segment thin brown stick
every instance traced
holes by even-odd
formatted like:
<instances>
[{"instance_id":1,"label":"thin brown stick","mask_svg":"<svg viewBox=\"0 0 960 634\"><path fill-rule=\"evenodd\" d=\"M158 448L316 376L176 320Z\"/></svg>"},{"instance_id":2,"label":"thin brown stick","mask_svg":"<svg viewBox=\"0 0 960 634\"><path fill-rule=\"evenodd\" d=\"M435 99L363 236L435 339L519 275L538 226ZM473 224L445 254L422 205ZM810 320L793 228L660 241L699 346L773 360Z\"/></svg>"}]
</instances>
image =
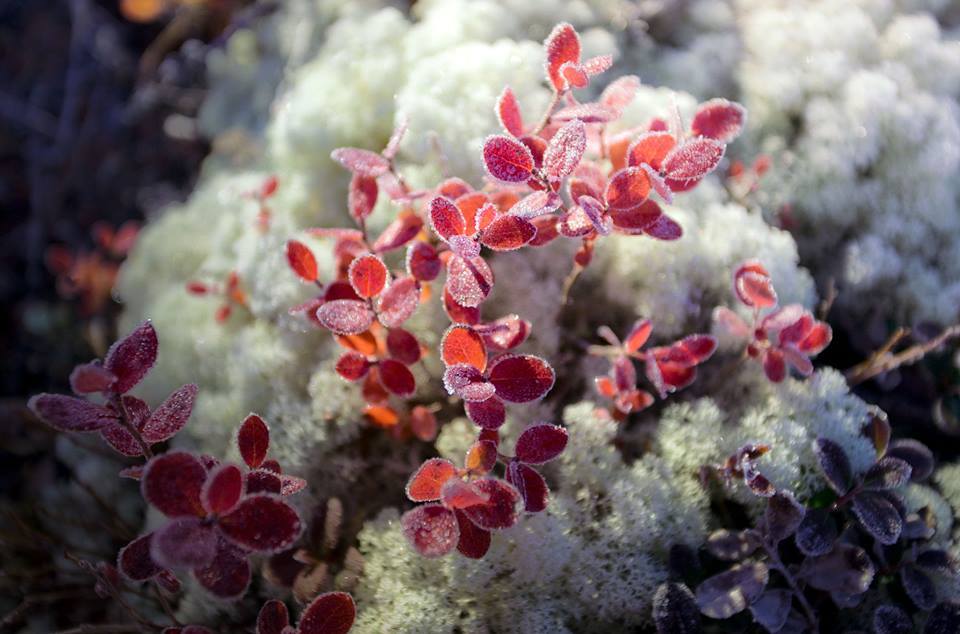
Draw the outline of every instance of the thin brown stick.
<instances>
[{"instance_id":1,"label":"thin brown stick","mask_svg":"<svg viewBox=\"0 0 960 634\"><path fill-rule=\"evenodd\" d=\"M845 374L849 385L854 386L864 382L881 374L889 372L902 366L914 364L952 338L960 336L960 323L947 328L931 340L911 346L897 353L892 353L893 348L909 334L909 329L903 328L897 329L879 349L868 357L865 361L849 369Z\"/></svg>"}]
</instances>

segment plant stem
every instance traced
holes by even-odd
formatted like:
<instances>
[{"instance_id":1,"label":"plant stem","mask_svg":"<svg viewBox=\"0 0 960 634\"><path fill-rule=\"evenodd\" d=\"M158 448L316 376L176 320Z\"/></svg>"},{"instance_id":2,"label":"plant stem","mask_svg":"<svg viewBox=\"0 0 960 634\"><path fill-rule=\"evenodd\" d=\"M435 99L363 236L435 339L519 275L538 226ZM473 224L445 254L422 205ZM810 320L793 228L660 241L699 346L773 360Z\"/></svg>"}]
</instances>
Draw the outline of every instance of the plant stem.
<instances>
[{"instance_id":1,"label":"plant stem","mask_svg":"<svg viewBox=\"0 0 960 634\"><path fill-rule=\"evenodd\" d=\"M769 566L778 572L783 576L804 612L804 615L813 632L819 632L818 621L812 607L800 588L796 580L783 563L780 558L775 545L768 544L767 540L763 540L763 546L768 556L769 562Z\"/></svg>"},{"instance_id":2,"label":"plant stem","mask_svg":"<svg viewBox=\"0 0 960 634\"><path fill-rule=\"evenodd\" d=\"M145 441L139 431L134 426L124 403L120 395L114 395L111 399L120 416L119 421L122 427L136 439L146 460L150 460L154 455L148 444Z\"/></svg>"}]
</instances>

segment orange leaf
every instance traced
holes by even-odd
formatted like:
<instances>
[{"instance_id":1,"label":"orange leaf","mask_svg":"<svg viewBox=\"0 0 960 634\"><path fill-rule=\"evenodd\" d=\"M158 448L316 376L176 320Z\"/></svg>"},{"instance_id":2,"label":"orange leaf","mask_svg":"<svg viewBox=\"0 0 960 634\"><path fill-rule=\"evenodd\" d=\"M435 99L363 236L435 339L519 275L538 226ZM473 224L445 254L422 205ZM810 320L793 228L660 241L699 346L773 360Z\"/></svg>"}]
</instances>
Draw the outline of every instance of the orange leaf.
<instances>
[{"instance_id":1,"label":"orange leaf","mask_svg":"<svg viewBox=\"0 0 960 634\"><path fill-rule=\"evenodd\" d=\"M444 363L448 366L459 364L468 364L482 372L486 369L487 359L487 353L481 336L469 326L453 326L448 329L441 342L441 352Z\"/></svg>"}]
</instances>

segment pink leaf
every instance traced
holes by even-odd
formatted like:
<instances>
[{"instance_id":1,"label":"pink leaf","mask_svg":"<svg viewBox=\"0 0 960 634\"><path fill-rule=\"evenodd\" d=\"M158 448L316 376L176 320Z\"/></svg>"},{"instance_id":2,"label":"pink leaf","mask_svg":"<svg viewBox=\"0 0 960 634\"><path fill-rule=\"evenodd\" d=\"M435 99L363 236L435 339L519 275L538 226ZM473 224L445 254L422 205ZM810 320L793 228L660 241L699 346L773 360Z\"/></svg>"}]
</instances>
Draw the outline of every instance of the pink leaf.
<instances>
[{"instance_id":1,"label":"pink leaf","mask_svg":"<svg viewBox=\"0 0 960 634\"><path fill-rule=\"evenodd\" d=\"M517 459L528 464L542 464L555 458L565 449L568 439L567 431L563 427L547 424L539 424L527 428L518 438L515 451Z\"/></svg>"},{"instance_id":2,"label":"pink leaf","mask_svg":"<svg viewBox=\"0 0 960 634\"><path fill-rule=\"evenodd\" d=\"M374 314L364 301L343 299L326 302L318 309L316 314L319 321L324 327L339 335L358 334L367 330L373 322Z\"/></svg>"},{"instance_id":3,"label":"pink leaf","mask_svg":"<svg viewBox=\"0 0 960 634\"><path fill-rule=\"evenodd\" d=\"M217 536L213 527L197 517L183 517L174 519L156 531L151 544L151 557L160 565L167 568L191 568L204 566L211 562L216 552Z\"/></svg>"},{"instance_id":4,"label":"pink leaf","mask_svg":"<svg viewBox=\"0 0 960 634\"><path fill-rule=\"evenodd\" d=\"M482 401L469 401L465 403L465 410L467 415L470 420L483 429L497 429L505 423L505 407L502 401L495 397L491 397Z\"/></svg>"},{"instance_id":5,"label":"pink leaf","mask_svg":"<svg viewBox=\"0 0 960 634\"><path fill-rule=\"evenodd\" d=\"M480 310L476 307L469 307L459 304L450 293L448 289L444 286L443 293L443 302L444 310L451 322L471 325L479 323L480 319Z\"/></svg>"},{"instance_id":6,"label":"pink leaf","mask_svg":"<svg viewBox=\"0 0 960 634\"><path fill-rule=\"evenodd\" d=\"M479 306L486 298L492 289L494 282L493 272L483 258L478 257L468 260L458 257L452 257L448 264L447 279L445 287L456 302L462 306L469 308Z\"/></svg>"},{"instance_id":7,"label":"pink leaf","mask_svg":"<svg viewBox=\"0 0 960 634\"><path fill-rule=\"evenodd\" d=\"M627 160L629 166L639 166L643 164L647 164L659 171L665 158L676 145L676 139L669 132L648 131L637 138L629 147L627 151Z\"/></svg>"},{"instance_id":8,"label":"pink leaf","mask_svg":"<svg viewBox=\"0 0 960 634\"><path fill-rule=\"evenodd\" d=\"M392 393L403 398L407 398L413 395L416 389L416 384L414 376L408 368L402 363L393 359L384 359L379 364L381 382L386 389Z\"/></svg>"},{"instance_id":9,"label":"pink leaf","mask_svg":"<svg viewBox=\"0 0 960 634\"><path fill-rule=\"evenodd\" d=\"M808 357L791 345L787 345L779 349L784 357L785 361L795 368L802 376L810 376L813 371L813 366Z\"/></svg>"},{"instance_id":10,"label":"pink leaf","mask_svg":"<svg viewBox=\"0 0 960 634\"><path fill-rule=\"evenodd\" d=\"M573 207L561 217L557 225L558 233L566 237L573 238L588 236L595 231L593 222L582 207L578 205Z\"/></svg>"},{"instance_id":11,"label":"pink leaf","mask_svg":"<svg viewBox=\"0 0 960 634\"><path fill-rule=\"evenodd\" d=\"M567 62L560 66L560 74L565 81L568 88L584 88L589 84L589 80L588 76L582 67L576 63Z\"/></svg>"},{"instance_id":12,"label":"pink leaf","mask_svg":"<svg viewBox=\"0 0 960 634\"><path fill-rule=\"evenodd\" d=\"M436 438L438 425L436 417L432 411L425 406L419 405L412 408L410 415L410 424L411 430L416 438L425 442L431 442Z\"/></svg>"},{"instance_id":13,"label":"pink leaf","mask_svg":"<svg viewBox=\"0 0 960 634\"><path fill-rule=\"evenodd\" d=\"M417 362L421 357L421 348L417 339L409 332L401 328L389 329L386 340L386 344L389 355L393 358L406 365L411 365Z\"/></svg>"},{"instance_id":14,"label":"pink leaf","mask_svg":"<svg viewBox=\"0 0 960 634\"><path fill-rule=\"evenodd\" d=\"M208 513L218 515L229 513L239 501L244 492L244 477L239 467L231 464L223 464L209 473L201 493L201 499L205 509Z\"/></svg>"},{"instance_id":15,"label":"pink leaf","mask_svg":"<svg viewBox=\"0 0 960 634\"><path fill-rule=\"evenodd\" d=\"M628 167L614 173L608 183L604 194L607 205L613 210L625 210L637 207L647 199L651 188L650 180L645 171L637 167Z\"/></svg>"},{"instance_id":16,"label":"pink leaf","mask_svg":"<svg viewBox=\"0 0 960 634\"><path fill-rule=\"evenodd\" d=\"M553 181L559 181L571 174L579 164L586 148L586 129L584 123L577 118L562 126L551 139L543 158L543 168L548 178Z\"/></svg>"},{"instance_id":17,"label":"pink leaf","mask_svg":"<svg viewBox=\"0 0 960 634\"><path fill-rule=\"evenodd\" d=\"M390 167L390 162L379 154L366 150L348 147L336 149L331 153L331 157L353 173L368 177L376 177L388 171Z\"/></svg>"},{"instance_id":18,"label":"pink leaf","mask_svg":"<svg viewBox=\"0 0 960 634\"><path fill-rule=\"evenodd\" d=\"M170 395L147 419L141 431L143 438L149 443L163 442L177 434L187 423L192 412L198 388L195 384L188 384L180 388Z\"/></svg>"},{"instance_id":19,"label":"pink leaf","mask_svg":"<svg viewBox=\"0 0 960 634\"><path fill-rule=\"evenodd\" d=\"M483 232L480 239L485 246L497 251L506 251L518 249L532 241L536 234L535 226L523 218L510 214L505 214L496 218Z\"/></svg>"},{"instance_id":20,"label":"pink leaf","mask_svg":"<svg viewBox=\"0 0 960 634\"><path fill-rule=\"evenodd\" d=\"M735 292L742 303L749 307L764 308L771 308L777 304L778 298L771 280L765 271L746 270L742 267L735 275Z\"/></svg>"},{"instance_id":21,"label":"pink leaf","mask_svg":"<svg viewBox=\"0 0 960 634\"><path fill-rule=\"evenodd\" d=\"M489 502L489 496L479 490L472 484L464 481L458 478L450 478L443 486L441 490L441 503L447 508L452 510L465 508Z\"/></svg>"},{"instance_id":22,"label":"pink leaf","mask_svg":"<svg viewBox=\"0 0 960 634\"><path fill-rule=\"evenodd\" d=\"M589 220L595 231L601 235L608 235L611 231L611 220L604 215L604 209L601 203L597 200L590 196L581 196L578 200L579 205Z\"/></svg>"},{"instance_id":23,"label":"pink leaf","mask_svg":"<svg viewBox=\"0 0 960 634\"><path fill-rule=\"evenodd\" d=\"M117 420L117 416L115 412L102 406L91 403L85 400L69 396L49 394L40 394L32 397L28 402L28 408L41 420L58 431L65 431L87 432L100 430L115 424Z\"/></svg>"},{"instance_id":24,"label":"pink leaf","mask_svg":"<svg viewBox=\"0 0 960 634\"><path fill-rule=\"evenodd\" d=\"M611 55L601 55L589 59L582 63L582 67L585 73L591 77L604 72L610 68L613 63L613 59Z\"/></svg>"},{"instance_id":25,"label":"pink leaf","mask_svg":"<svg viewBox=\"0 0 960 634\"><path fill-rule=\"evenodd\" d=\"M673 193L668 184L653 167L643 162L640 166L646 173L650 181L652 187L663 200L669 204L673 202Z\"/></svg>"},{"instance_id":26,"label":"pink leaf","mask_svg":"<svg viewBox=\"0 0 960 634\"><path fill-rule=\"evenodd\" d=\"M426 504L415 508L405 513L401 519L401 527L406 538L417 551L423 556L432 558L446 555L455 548L459 540L459 527L453 511L449 510L438 504Z\"/></svg>"},{"instance_id":27,"label":"pink leaf","mask_svg":"<svg viewBox=\"0 0 960 634\"><path fill-rule=\"evenodd\" d=\"M298 628L299 634L345 634L351 629L356 617L356 607L350 594L343 592L327 592L316 597L304 610L301 614Z\"/></svg>"},{"instance_id":28,"label":"pink leaf","mask_svg":"<svg viewBox=\"0 0 960 634\"><path fill-rule=\"evenodd\" d=\"M408 274L416 279L425 282L434 280L439 274L442 267L442 263L435 248L426 242L420 241L415 241L408 248L406 259L406 266Z\"/></svg>"},{"instance_id":29,"label":"pink leaf","mask_svg":"<svg viewBox=\"0 0 960 634\"><path fill-rule=\"evenodd\" d=\"M611 210L609 214L615 228L621 232L633 235L641 234L656 223L663 215L660 207L654 200L648 199L638 206L624 210Z\"/></svg>"},{"instance_id":30,"label":"pink leaf","mask_svg":"<svg viewBox=\"0 0 960 634\"><path fill-rule=\"evenodd\" d=\"M817 354L823 350L829 344L832 339L832 331L830 325L817 321L805 339L801 341L798 345L799 350L808 355L812 356Z\"/></svg>"},{"instance_id":31,"label":"pink leaf","mask_svg":"<svg viewBox=\"0 0 960 634\"><path fill-rule=\"evenodd\" d=\"M305 479L294 476L286 475L281 476L281 486L280 495L284 497L294 494L306 488L307 482Z\"/></svg>"},{"instance_id":32,"label":"pink leaf","mask_svg":"<svg viewBox=\"0 0 960 634\"><path fill-rule=\"evenodd\" d=\"M762 363L765 374L770 381L776 383L783 381L786 375L786 367L783 353L775 349L770 349L764 352Z\"/></svg>"},{"instance_id":33,"label":"pink leaf","mask_svg":"<svg viewBox=\"0 0 960 634\"><path fill-rule=\"evenodd\" d=\"M356 258L350 264L348 271L348 277L351 285L359 297L366 299L379 295L386 285L389 274L385 264L379 257L371 253L367 253Z\"/></svg>"},{"instance_id":34,"label":"pink leaf","mask_svg":"<svg viewBox=\"0 0 960 634\"><path fill-rule=\"evenodd\" d=\"M599 100L600 105L611 110L620 116L624 108L632 102L641 84L640 79L636 76L632 75L628 75L619 78L610 83L601 94Z\"/></svg>"},{"instance_id":35,"label":"pink leaf","mask_svg":"<svg viewBox=\"0 0 960 634\"><path fill-rule=\"evenodd\" d=\"M430 203L430 219L435 233L444 240L448 240L453 236L461 236L466 234L466 221L460 209L451 200L439 196L432 199Z\"/></svg>"},{"instance_id":36,"label":"pink leaf","mask_svg":"<svg viewBox=\"0 0 960 634\"><path fill-rule=\"evenodd\" d=\"M449 394L456 395L466 401L484 401L493 396L496 390L492 384L485 380L482 374L476 367L466 364L456 364L448 367L445 371L443 379L444 385Z\"/></svg>"},{"instance_id":37,"label":"pink leaf","mask_svg":"<svg viewBox=\"0 0 960 634\"><path fill-rule=\"evenodd\" d=\"M241 456L247 466L252 469L260 467L266 458L269 446L270 433L267 425L259 415L250 413L239 426L237 437L237 445Z\"/></svg>"},{"instance_id":38,"label":"pink leaf","mask_svg":"<svg viewBox=\"0 0 960 634\"><path fill-rule=\"evenodd\" d=\"M644 233L656 239L667 241L678 240L683 234L682 227L675 221L663 213L652 223L648 226L644 228Z\"/></svg>"},{"instance_id":39,"label":"pink leaf","mask_svg":"<svg viewBox=\"0 0 960 634\"><path fill-rule=\"evenodd\" d=\"M646 344L652 331L652 322L648 319L639 320L634 323L624 341L624 348L628 353L632 353L636 352Z\"/></svg>"},{"instance_id":40,"label":"pink leaf","mask_svg":"<svg viewBox=\"0 0 960 634\"><path fill-rule=\"evenodd\" d=\"M202 488L207 476L206 470L201 462L193 455L182 451L173 451L154 457L146 464L141 482L141 493L145 500L169 517L204 516L205 512L200 498Z\"/></svg>"},{"instance_id":41,"label":"pink leaf","mask_svg":"<svg viewBox=\"0 0 960 634\"><path fill-rule=\"evenodd\" d=\"M354 174L350 183L348 195L348 204L351 216L359 223L368 217L373 211L377 201L378 193L378 187L376 178L358 174Z\"/></svg>"},{"instance_id":42,"label":"pink leaf","mask_svg":"<svg viewBox=\"0 0 960 634\"><path fill-rule=\"evenodd\" d=\"M420 286L415 278L408 276L395 278L379 298L377 309L379 321L388 328L395 328L400 326L413 315L419 305L420 299Z\"/></svg>"},{"instance_id":43,"label":"pink leaf","mask_svg":"<svg viewBox=\"0 0 960 634\"><path fill-rule=\"evenodd\" d=\"M456 549L463 555L468 558L475 559L481 559L489 549L491 541L491 536L490 532L475 525L466 515L463 511L459 510L455 512L460 534Z\"/></svg>"},{"instance_id":44,"label":"pink leaf","mask_svg":"<svg viewBox=\"0 0 960 634\"><path fill-rule=\"evenodd\" d=\"M384 253L405 245L418 236L424 222L413 212L401 212L397 219L387 226L373 244L373 250L378 253Z\"/></svg>"},{"instance_id":45,"label":"pink leaf","mask_svg":"<svg viewBox=\"0 0 960 634\"><path fill-rule=\"evenodd\" d=\"M480 255L481 245L471 237L455 235L450 237L448 242L451 252L459 258L469 260Z\"/></svg>"},{"instance_id":46,"label":"pink leaf","mask_svg":"<svg viewBox=\"0 0 960 634\"><path fill-rule=\"evenodd\" d=\"M485 345L492 350L506 351L515 348L522 344L528 338L532 326L530 322L514 314L505 316L487 324L478 325L475 329L482 337Z\"/></svg>"},{"instance_id":47,"label":"pink leaf","mask_svg":"<svg viewBox=\"0 0 960 634\"><path fill-rule=\"evenodd\" d=\"M726 145L718 141L705 137L698 137L687 141L677 146L664 158L662 168L665 178L681 182L698 180L715 169L723 157Z\"/></svg>"},{"instance_id":48,"label":"pink leaf","mask_svg":"<svg viewBox=\"0 0 960 634\"><path fill-rule=\"evenodd\" d=\"M448 460L437 458L432 458L425 461L411 477L408 482L405 489L407 497L413 502L435 501L440 499L443 485L456 475L457 470L454 464Z\"/></svg>"},{"instance_id":49,"label":"pink leaf","mask_svg":"<svg viewBox=\"0 0 960 634\"><path fill-rule=\"evenodd\" d=\"M112 373L103 368L99 361L94 361L89 363L79 365L74 368L70 376L70 382L72 390L77 394L84 394L109 391L117 379Z\"/></svg>"},{"instance_id":50,"label":"pink leaf","mask_svg":"<svg viewBox=\"0 0 960 634\"><path fill-rule=\"evenodd\" d=\"M112 387L112 391L123 394L127 392L140 382L147 373L153 366L157 358L158 342L156 333L151 323L147 321L138 327L125 338L113 344L107 353L104 364L105 369L118 378Z\"/></svg>"},{"instance_id":51,"label":"pink leaf","mask_svg":"<svg viewBox=\"0 0 960 634\"><path fill-rule=\"evenodd\" d=\"M512 183L524 182L530 178L534 165L534 159L529 149L522 143L510 137L499 135L494 135L487 138L484 144L483 151L484 164L490 175L499 180Z\"/></svg>"},{"instance_id":52,"label":"pink leaf","mask_svg":"<svg viewBox=\"0 0 960 634\"><path fill-rule=\"evenodd\" d=\"M256 627L256 634L285 634L283 629L290 625L289 614L286 605L281 601L273 599L268 601L262 606L257 618Z\"/></svg>"},{"instance_id":53,"label":"pink leaf","mask_svg":"<svg viewBox=\"0 0 960 634\"><path fill-rule=\"evenodd\" d=\"M215 556L208 566L195 568L193 574L197 581L209 592L218 598L227 600L236 599L246 594L251 578L251 572L246 553L222 538L218 538L218 544Z\"/></svg>"},{"instance_id":54,"label":"pink leaf","mask_svg":"<svg viewBox=\"0 0 960 634\"><path fill-rule=\"evenodd\" d=\"M540 473L522 462L511 461L505 473L506 480L518 489L524 504L524 511L532 513L543 511L547 506L549 494L549 490L544 479Z\"/></svg>"},{"instance_id":55,"label":"pink leaf","mask_svg":"<svg viewBox=\"0 0 960 634\"><path fill-rule=\"evenodd\" d=\"M497 396L506 401L520 403L537 400L543 397L553 386L555 379L555 373L549 363L538 357L530 355L503 355L494 361L489 370L489 380L494 386Z\"/></svg>"},{"instance_id":56,"label":"pink leaf","mask_svg":"<svg viewBox=\"0 0 960 634\"><path fill-rule=\"evenodd\" d=\"M523 124L521 112L516 97L508 85L502 92L497 101L496 110L499 121L503 129L515 137L519 137L523 135Z\"/></svg>"},{"instance_id":57,"label":"pink leaf","mask_svg":"<svg viewBox=\"0 0 960 634\"><path fill-rule=\"evenodd\" d=\"M153 578L163 572L164 568L156 563L150 556L151 546L154 533L150 532L135 539L121 549L117 557L117 568L126 578L132 581L145 581Z\"/></svg>"},{"instance_id":58,"label":"pink leaf","mask_svg":"<svg viewBox=\"0 0 960 634\"><path fill-rule=\"evenodd\" d=\"M466 516L478 527L489 530L497 530L511 527L516 523L519 517L518 506L520 499L520 494L513 486L501 480L492 478L484 478L474 482L475 489L488 496L488 502L463 509Z\"/></svg>"},{"instance_id":59,"label":"pink leaf","mask_svg":"<svg viewBox=\"0 0 960 634\"><path fill-rule=\"evenodd\" d=\"M546 67L547 77L557 92L563 91L566 87L566 80L562 77L560 69L563 64L568 63L575 64L579 62L581 51L579 37L572 25L566 23L556 25L544 42L546 53Z\"/></svg>"},{"instance_id":60,"label":"pink leaf","mask_svg":"<svg viewBox=\"0 0 960 634\"><path fill-rule=\"evenodd\" d=\"M691 135L696 136L702 136L711 138L724 143L728 143L738 136L742 130L746 119L746 111L744 107L737 103L717 98L699 105L691 125Z\"/></svg>"},{"instance_id":61,"label":"pink leaf","mask_svg":"<svg viewBox=\"0 0 960 634\"><path fill-rule=\"evenodd\" d=\"M386 160L392 160L396 155L400 145L408 129L409 121L405 115L400 115L397 123L387 145L381 154Z\"/></svg>"},{"instance_id":62,"label":"pink leaf","mask_svg":"<svg viewBox=\"0 0 960 634\"><path fill-rule=\"evenodd\" d=\"M100 430L100 436L106 442L116 451L121 454L128 457L134 457L143 455L143 449L141 445L137 440L126 428L119 424L113 424Z\"/></svg>"},{"instance_id":63,"label":"pink leaf","mask_svg":"<svg viewBox=\"0 0 960 634\"><path fill-rule=\"evenodd\" d=\"M726 333L739 338L748 338L752 335L749 325L738 315L733 311L726 307L718 307L714 310L713 319Z\"/></svg>"},{"instance_id":64,"label":"pink leaf","mask_svg":"<svg viewBox=\"0 0 960 634\"><path fill-rule=\"evenodd\" d=\"M220 519L219 526L224 535L239 546L258 552L276 552L288 547L299 537L302 527L301 521L298 514L289 504L274 496L267 494L259 494L246 496L231 512Z\"/></svg>"}]
</instances>

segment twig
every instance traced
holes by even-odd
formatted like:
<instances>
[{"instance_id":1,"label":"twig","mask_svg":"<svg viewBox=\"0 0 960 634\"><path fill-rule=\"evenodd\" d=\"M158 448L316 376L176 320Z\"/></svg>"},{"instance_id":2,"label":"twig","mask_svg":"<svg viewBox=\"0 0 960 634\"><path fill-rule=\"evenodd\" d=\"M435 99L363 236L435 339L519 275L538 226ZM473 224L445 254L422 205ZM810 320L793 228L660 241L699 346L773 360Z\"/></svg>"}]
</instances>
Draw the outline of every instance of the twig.
<instances>
[{"instance_id":1,"label":"twig","mask_svg":"<svg viewBox=\"0 0 960 634\"><path fill-rule=\"evenodd\" d=\"M819 632L818 621L815 612L793 576L782 562L777 551L776 546L771 546L764 538L763 543L763 547L768 557L770 567L780 573L784 578L798 602L803 610L805 617L813 632Z\"/></svg>"},{"instance_id":2,"label":"twig","mask_svg":"<svg viewBox=\"0 0 960 634\"><path fill-rule=\"evenodd\" d=\"M901 328L894 332L881 348L872 354L863 362L848 370L845 374L848 384L852 387L884 373L889 372L902 366L914 364L919 361L927 354L936 349L949 340L960 335L960 323L947 328L934 338L926 342L917 344L895 354L891 354L892 349L909 334L909 329Z\"/></svg>"},{"instance_id":3,"label":"twig","mask_svg":"<svg viewBox=\"0 0 960 634\"><path fill-rule=\"evenodd\" d=\"M817 311L818 319L821 321L825 321L838 295L835 279L832 276L827 283L826 295L819 305Z\"/></svg>"}]
</instances>

